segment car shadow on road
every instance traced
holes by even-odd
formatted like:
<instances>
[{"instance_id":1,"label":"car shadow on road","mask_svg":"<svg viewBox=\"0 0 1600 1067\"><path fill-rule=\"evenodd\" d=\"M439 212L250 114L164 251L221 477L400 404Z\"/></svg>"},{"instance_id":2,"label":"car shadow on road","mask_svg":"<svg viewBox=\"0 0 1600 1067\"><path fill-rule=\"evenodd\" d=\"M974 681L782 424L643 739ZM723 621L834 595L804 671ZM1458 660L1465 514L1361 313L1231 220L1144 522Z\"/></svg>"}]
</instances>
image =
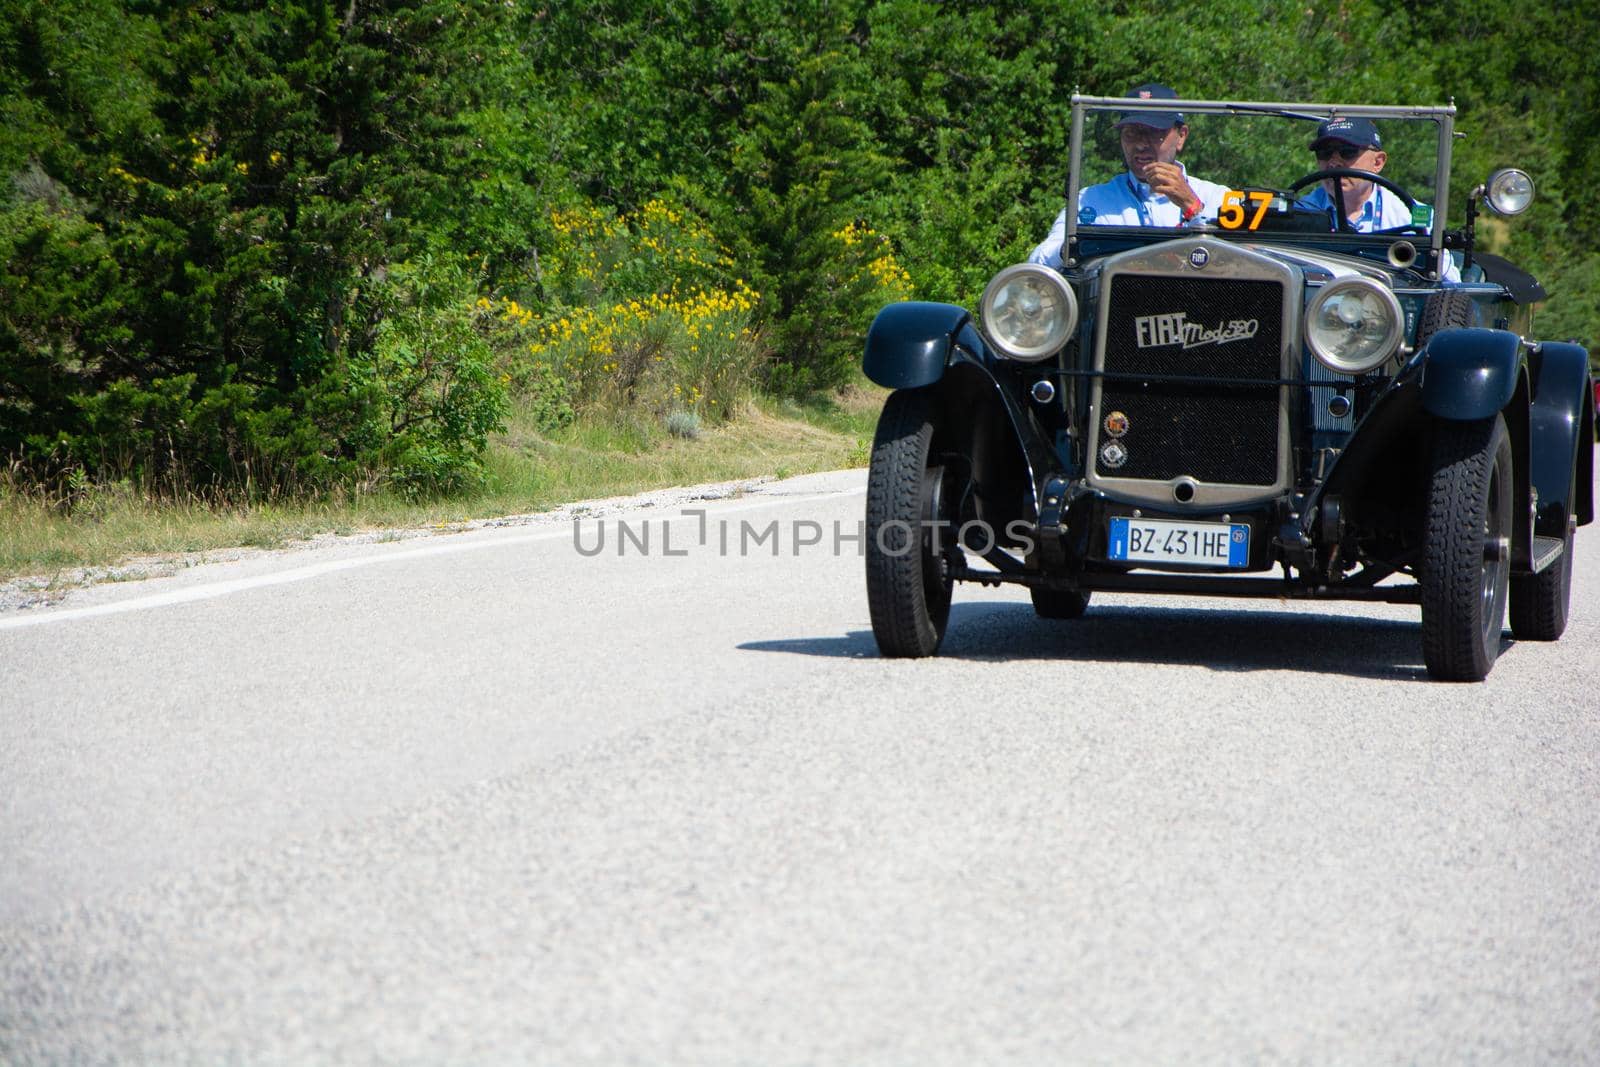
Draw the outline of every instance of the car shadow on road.
<instances>
[{"instance_id":1,"label":"car shadow on road","mask_svg":"<svg viewBox=\"0 0 1600 1067\"><path fill-rule=\"evenodd\" d=\"M979 661L1137 662L1202 666L1218 671L1288 670L1393 680L1427 680L1421 657L1420 622L1284 611L1162 608L1158 606L1094 606L1078 621L1038 620L1030 605L1011 602L979 602L955 604L940 657ZM841 636L754 641L737 646L742 650L841 658L877 658L878 652L870 631L860 629Z\"/></svg>"}]
</instances>

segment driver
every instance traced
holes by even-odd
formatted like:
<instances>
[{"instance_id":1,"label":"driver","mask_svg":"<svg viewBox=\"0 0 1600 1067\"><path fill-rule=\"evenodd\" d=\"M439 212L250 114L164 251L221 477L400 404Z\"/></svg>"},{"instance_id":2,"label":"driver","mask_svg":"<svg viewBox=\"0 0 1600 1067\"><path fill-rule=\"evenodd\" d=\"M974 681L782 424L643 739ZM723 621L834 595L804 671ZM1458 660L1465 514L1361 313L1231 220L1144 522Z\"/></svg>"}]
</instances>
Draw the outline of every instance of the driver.
<instances>
[{"instance_id":1,"label":"driver","mask_svg":"<svg viewBox=\"0 0 1600 1067\"><path fill-rule=\"evenodd\" d=\"M1431 231L1432 210L1425 205L1417 204L1423 220L1416 218L1401 198L1373 181L1349 177L1327 178L1299 203L1305 206L1325 211L1334 230L1338 230L1335 185L1342 185L1343 204L1349 224L1357 233L1370 233L1419 224L1423 233ZM1370 119L1333 117L1319 124L1316 135L1310 146L1321 169L1341 168L1380 173L1387 161L1378 130ZM1460 271L1452 256L1447 253L1442 258L1441 281L1460 282Z\"/></svg>"},{"instance_id":2,"label":"driver","mask_svg":"<svg viewBox=\"0 0 1600 1067\"><path fill-rule=\"evenodd\" d=\"M1413 224L1412 212L1401 199L1370 180L1344 177L1326 179L1302 201L1304 205L1326 211L1333 229L1338 229L1335 184L1342 184L1343 203L1349 224L1356 232L1367 233ZM1387 160L1376 125L1368 118L1334 118L1321 122L1310 146L1321 169L1342 168L1381 173Z\"/></svg>"},{"instance_id":3,"label":"driver","mask_svg":"<svg viewBox=\"0 0 1600 1067\"><path fill-rule=\"evenodd\" d=\"M1189 176L1177 157L1189 133L1181 112L1165 112L1132 112L1120 116L1116 124L1128 172L1110 181L1081 189L1078 201L1078 222L1083 225L1180 227L1202 220L1214 220L1228 187ZM1059 269L1066 228L1066 210L1061 211L1046 239L1035 248L1028 261ZM1130 98L1166 100L1179 98L1173 88L1148 82L1125 94Z\"/></svg>"}]
</instances>

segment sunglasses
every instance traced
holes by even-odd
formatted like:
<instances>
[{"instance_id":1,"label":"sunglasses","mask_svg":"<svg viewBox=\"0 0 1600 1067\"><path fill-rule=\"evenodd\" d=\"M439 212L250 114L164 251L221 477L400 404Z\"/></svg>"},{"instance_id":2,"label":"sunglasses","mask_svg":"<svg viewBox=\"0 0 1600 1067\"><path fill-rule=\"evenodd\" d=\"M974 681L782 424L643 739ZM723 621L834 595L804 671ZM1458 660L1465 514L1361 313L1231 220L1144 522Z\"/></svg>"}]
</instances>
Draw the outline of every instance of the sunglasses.
<instances>
[{"instance_id":1,"label":"sunglasses","mask_svg":"<svg viewBox=\"0 0 1600 1067\"><path fill-rule=\"evenodd\" d=\"M1337 157L1342 162L1347 164L1353 162L1368 149L1366 147L1350 146L1323 146L1314 150L1315 158L1320 162L1326 162Z\"/></svg>"}]
</instances>

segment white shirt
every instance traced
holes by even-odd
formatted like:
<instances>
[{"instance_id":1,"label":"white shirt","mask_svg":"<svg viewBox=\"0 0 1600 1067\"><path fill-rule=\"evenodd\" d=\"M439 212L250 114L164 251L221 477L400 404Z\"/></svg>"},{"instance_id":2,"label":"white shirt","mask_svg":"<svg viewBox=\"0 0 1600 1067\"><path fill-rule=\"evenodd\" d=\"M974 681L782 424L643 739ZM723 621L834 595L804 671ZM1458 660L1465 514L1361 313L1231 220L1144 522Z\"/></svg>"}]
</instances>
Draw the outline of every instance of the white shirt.
<instances>
[{"instance_id":1,"label":"white shirt","mask_svg":"<svg viewBox=\"0 0 1600 1067\"><path fill-rule=\"evenodd\" d=\"M1128 172L1112 180L1080 190L1078 205L1078 221L1080 225L1144 226L1178 228L1202 221L1214 221L1228 187L1189 176L1184 168L1185 180L1202 202L1201 211L1191 220L1183 220L1181 207ZM1045 240L1037 246L1029 257L1029 261L1059 269L1066 228L1066 211L1062 210Z\"/></svg>"},{"instance_id":2,"label":"white shirt","mask_svg":"<svg viewBox=\"0 0 1600 1067\"><path fill-rule=\"evenodd\" d=\"M1349 221L1357 233L1370 233L1413 224L1413 213L1400 198L1373 183L1367 198L1362 202L1360 216ZM1337 229L1337 206L1325 187L1319 184L1310 194L1301 201L1303 205L1323 210L1328 213L1331 228ZM1454 258L1449 252L1444 252L1440 280L1450 282L1460 282L1460 274ZM1424 228L1424 232L1431 231L1431 225ZM1432 219L1431 208L1427 216Z\"/></svg>"},{"instance_id":3,"label":"white shirt","mask_svg":"<svg viewBox=\"0 0 1600 1067\"><path fill-rule=\"evenodd\" d=\"M1412 211L1396 196L1392 194L1385 196L1385 190L1374 183L1366 199L1362 202L1359 217L1349 220L1356 232L1367 233L1409 225L1413 222ZM1337 229L1336 208L1333 198L1320 183L1302 202L1306 206L1323 210L1329 214L1330 226ZM1347 208L1351 207L1347 185L1345 202Z\"/></svg>"}]
</instances>

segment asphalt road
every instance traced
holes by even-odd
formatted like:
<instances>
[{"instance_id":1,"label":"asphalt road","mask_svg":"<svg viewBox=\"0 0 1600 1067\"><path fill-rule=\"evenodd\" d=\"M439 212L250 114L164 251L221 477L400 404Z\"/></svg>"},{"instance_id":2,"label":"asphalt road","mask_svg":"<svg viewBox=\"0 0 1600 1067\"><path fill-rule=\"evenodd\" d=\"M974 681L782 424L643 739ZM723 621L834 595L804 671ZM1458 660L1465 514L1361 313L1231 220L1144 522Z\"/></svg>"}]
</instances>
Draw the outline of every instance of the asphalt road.
<instances>
[{"instance_id":1,"label":"asphalt road","mask_svg":"<svg viewBox=\"0 0 1600 1067\"><path fill-rule=\"evenodd\" d=\"M960 588L943 656L915 663L875 658L855 543L863 502L860 473L781 482L739 497L596 513L577 530L559 519L435 538L271 555L86 590L55 607L0 617L0 1063L515 1063L1600 1062L1600 534L1579 531L1573 621L1559 644L1510 643L1486 684L1454 687L1425 680L1414 607L1101 597L1079 622L1040 623L1019 591Z\"/></svg>"}]
</instances>

